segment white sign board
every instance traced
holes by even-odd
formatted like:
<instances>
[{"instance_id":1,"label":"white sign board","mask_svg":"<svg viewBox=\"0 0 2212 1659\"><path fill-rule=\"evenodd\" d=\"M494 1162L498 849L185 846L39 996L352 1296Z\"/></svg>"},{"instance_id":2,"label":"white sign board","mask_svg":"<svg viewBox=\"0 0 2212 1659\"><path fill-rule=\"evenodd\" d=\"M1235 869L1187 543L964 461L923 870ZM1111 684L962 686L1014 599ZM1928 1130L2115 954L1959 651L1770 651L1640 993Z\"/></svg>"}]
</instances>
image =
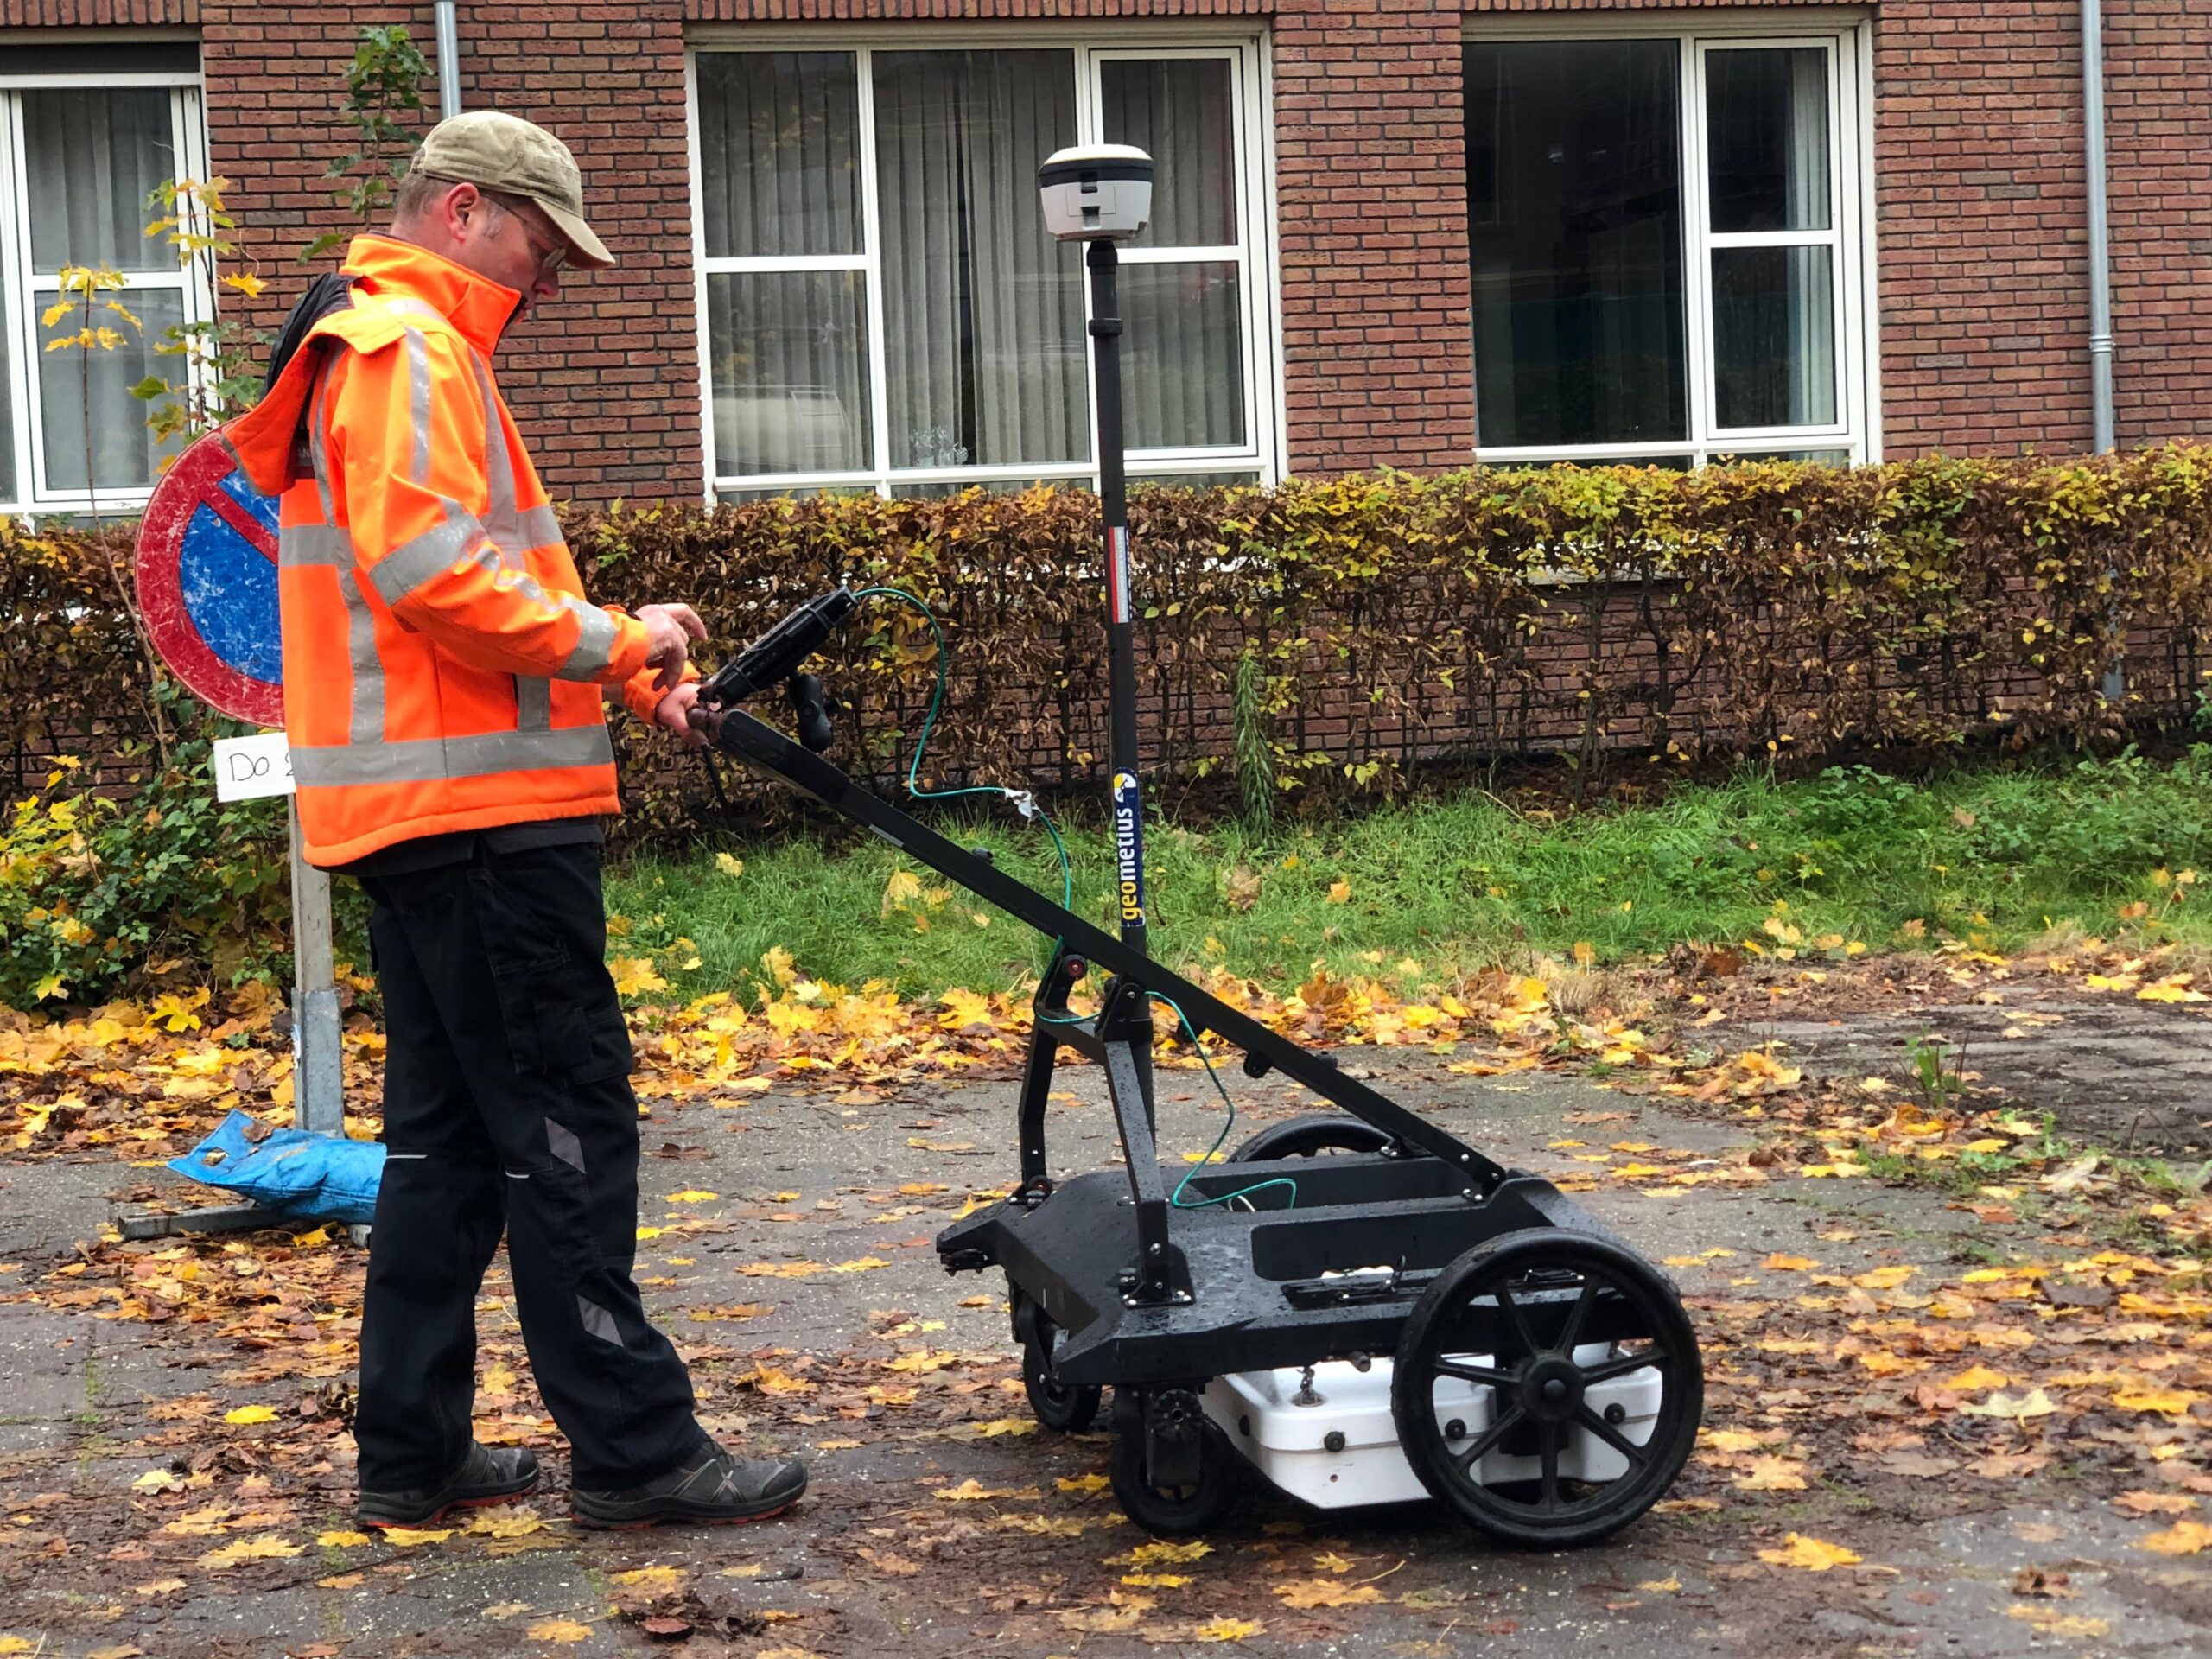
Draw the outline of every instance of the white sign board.
<instances>
[{"instance_id":1,"label":"white sign board","mask_svg":"<svg viewBox=\"0 0 2212 1659\"><path fill-rule=\"evenodd\" d=\"M269 731L245 737L217 740L213 745L217 798L225 802L294 794L295 789L286 736L283 731Z\"/></svg>"}]
</instances>

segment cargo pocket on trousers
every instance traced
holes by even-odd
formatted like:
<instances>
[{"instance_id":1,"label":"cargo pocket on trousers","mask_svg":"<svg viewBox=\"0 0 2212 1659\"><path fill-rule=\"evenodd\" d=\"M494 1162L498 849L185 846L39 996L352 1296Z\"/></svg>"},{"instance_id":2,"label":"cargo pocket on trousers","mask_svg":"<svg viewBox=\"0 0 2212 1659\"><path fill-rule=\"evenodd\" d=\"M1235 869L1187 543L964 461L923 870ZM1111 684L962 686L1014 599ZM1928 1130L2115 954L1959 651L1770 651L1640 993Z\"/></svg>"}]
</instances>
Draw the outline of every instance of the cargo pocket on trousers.
<instances>
[{"instance_id":1,"label":"cargo pocket on trousers","mask_svg":"<svg viewBox=\"0 0 2212 1659\"><path fill-rule=\"evenodd\" d=\"M518 972L495 971L494 979L514 1065L518 1071L562 1077L577 1083L598 1082L629 1074L635 1059L618 1000L611 995L590 997L590 1007L578 995L578 969L563 957L557 955L532 961ZM591 964L603 978L605 969Z\"/></svg>"}]
</instances>

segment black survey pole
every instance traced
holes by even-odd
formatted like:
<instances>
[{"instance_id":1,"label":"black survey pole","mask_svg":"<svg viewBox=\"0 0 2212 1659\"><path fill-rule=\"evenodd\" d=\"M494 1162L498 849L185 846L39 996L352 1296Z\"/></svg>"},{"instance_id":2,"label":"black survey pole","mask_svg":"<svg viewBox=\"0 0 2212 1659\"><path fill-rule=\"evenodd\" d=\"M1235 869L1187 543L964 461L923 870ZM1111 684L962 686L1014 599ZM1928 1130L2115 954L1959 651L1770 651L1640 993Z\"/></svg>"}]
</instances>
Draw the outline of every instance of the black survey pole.
<instances>
[{"instance_id":1,"label":"black survey pole","mask_svg":"<svg viewBox=\"0 0 2212 1659\"><path fill-rule=\"evenodd\" d=\"M1089 243L1087 259L1091 290L1095 373L1099 421L1101 508L1107 592L1110 719L1111 800L1116 863L1118 916L1122 940L1138 951L1147 950L1147 942L1130 555L1127 516L1120 345L1122 324L1118 313L1116 246L1112 240L1100 239Z\"/></svg>"}]
</instances>

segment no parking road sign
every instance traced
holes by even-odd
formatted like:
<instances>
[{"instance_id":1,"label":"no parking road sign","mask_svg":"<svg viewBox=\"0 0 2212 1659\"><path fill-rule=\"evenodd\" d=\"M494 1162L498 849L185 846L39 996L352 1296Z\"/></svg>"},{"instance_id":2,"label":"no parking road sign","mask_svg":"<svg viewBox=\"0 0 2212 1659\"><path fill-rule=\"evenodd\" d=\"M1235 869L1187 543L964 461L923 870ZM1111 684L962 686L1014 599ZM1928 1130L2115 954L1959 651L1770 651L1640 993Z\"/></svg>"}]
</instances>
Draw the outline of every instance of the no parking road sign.
<instances>
[{"instance_id":1,"label":"no parking road sign","mask_svg":"<svg viewBox=\"0 0 2212 1659\"><path fill-rule=\"evenodd\" d=\"M282 726L283 718L277 571L278 501L255 490L214 434L188 446L156 487L142 520L135 562L137 592L151 642L168 668L192 692L222 713L263 726Z\"/></svg>"}]
</instances>

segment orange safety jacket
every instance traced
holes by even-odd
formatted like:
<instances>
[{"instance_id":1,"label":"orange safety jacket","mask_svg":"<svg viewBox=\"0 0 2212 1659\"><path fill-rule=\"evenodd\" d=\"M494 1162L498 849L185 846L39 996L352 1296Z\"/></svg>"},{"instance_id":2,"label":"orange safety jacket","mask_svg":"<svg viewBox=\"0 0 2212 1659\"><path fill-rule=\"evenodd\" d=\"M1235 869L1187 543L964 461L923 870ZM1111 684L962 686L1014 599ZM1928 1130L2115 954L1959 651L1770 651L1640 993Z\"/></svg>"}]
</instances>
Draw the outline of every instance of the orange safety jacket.
<instances>
[{"instance_id":1,"label":"orange safety jacket","mask_svg":"<svg viewBox=\"0 0 2212 1659\"><path fill-rule=\"evenodd\" d=\"M340 865L394 842L446 832L620 811L601 686L620 685L629 708L649 721L658 702L645 625L617 609L588 604L553 511L492 375L489 359L521 296L430 251L386 237L361 236L346 257L351 301L316 323L260 404L224 430L239 467L264 493L282 495L279 582L286 725L307 859L318 865Z\"/></svg>"}]
</instances>

